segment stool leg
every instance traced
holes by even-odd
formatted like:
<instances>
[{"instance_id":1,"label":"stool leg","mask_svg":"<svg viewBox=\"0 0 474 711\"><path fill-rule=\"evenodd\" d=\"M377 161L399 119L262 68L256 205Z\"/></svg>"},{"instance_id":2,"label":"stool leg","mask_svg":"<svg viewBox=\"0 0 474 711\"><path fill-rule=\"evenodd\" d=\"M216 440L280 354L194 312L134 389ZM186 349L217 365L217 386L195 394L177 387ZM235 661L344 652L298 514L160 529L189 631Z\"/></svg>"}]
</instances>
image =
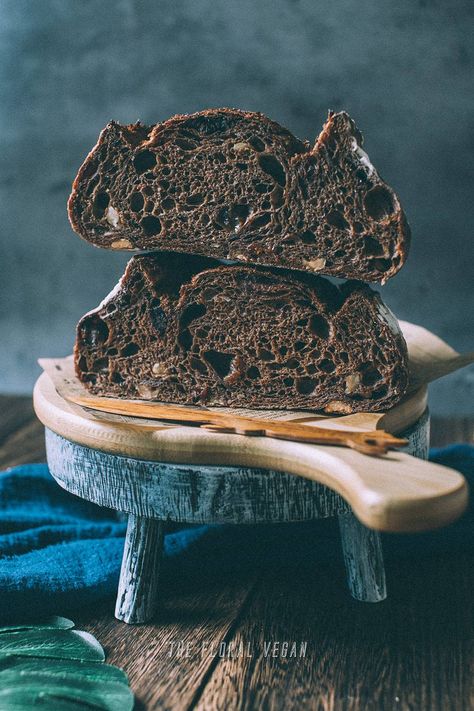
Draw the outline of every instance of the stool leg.
<instances>
[{"instance_id":1,"label":"stool leg","mask_svg":"<svg viewBox=\"0 0 474 711\"><path fill-rule=\"evenodd\" d=\"M363 526L352 513L338 515L343 554L348 584L351 594L356 600L367 602L378 602L383 600L387 597L385 573L380 534Z\"/></svg>"},{"instance_id":2,"label":"stool leg","mask_svg":"<svg viewBox=\"0 0 474 711\"><path fill-rule=\"evenodd\" d=\"M129 515L119 582L115 611L116 618L130 624L137 624L149 621L152 617L157 606L157 591L163 542L164 524L160 521Z\"/></svg>"}]
</instances>

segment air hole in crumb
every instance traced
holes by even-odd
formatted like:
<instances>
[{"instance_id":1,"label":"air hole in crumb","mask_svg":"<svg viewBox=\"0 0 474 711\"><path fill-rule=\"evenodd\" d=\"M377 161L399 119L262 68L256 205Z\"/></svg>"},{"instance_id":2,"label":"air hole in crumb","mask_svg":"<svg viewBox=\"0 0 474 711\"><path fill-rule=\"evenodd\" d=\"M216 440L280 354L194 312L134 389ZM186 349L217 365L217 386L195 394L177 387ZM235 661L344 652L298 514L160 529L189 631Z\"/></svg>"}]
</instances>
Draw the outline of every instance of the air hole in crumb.
<instances>
[{"instance_id":1,"label":"air hole in crumb","mask_svg":"<svg viewBox=\"0 0 474 711\"><path fill-rule=\"evenodd\" d=\"M259 370L256 366L251 366L247 371L247 376L251 379L258 379L262 376Z\"/></svg>"},{"instance_id":2,"label":"air hole in crumb","mask_svg":"<svg viewBox=\"0 0 474 711\"><path fill-rule=\"evenodd\" d=\"M285 364L287 368L291 369L295 369L299 367L300 363L298 359L294 358L290 358Z\"/></svg>"},{"instance_id":3,"label":"air hole in crumb","mask_svg":"<svg viewBox=\"0 0 474 711\"><path fill-rule=\"evenodd\" d=\"M365 209L368 215L373 219L377 221L389 216L394 213L395 207L393 197L391 193L385 188L381 186L376 186L367 193L364 199Z\"/></svg>"},{"instance_id":4,"label":"air hole in crumb","mask_svg":"<svg viewBox=\"0 0 474 711\"><path fill-rule=\"evenodd\" d=\"M217 213L215 220L218 225L222 227L230 230L234 230L240 223L237 217L232 214L232 210L230 210L226 207L222 207Z\"/></svg>"},{"instance_id":5,"label":"air hole in crumb","mask_svg":"<svg viewBox=\"0 0 474 711\"><path fill-rule=\"evenodd\" d=\"M248 143L258 152L261 152L265 150L265 144L259 137L255 136L248 139Z\"/></svg>"},{"instance_id":6,"label":"air hole in crumb","mask_svg":"<svg viewBox=\"0 0 474 711\"><path fill-rule=\"evenodd\" d=\"M361 184L365 184L370 183L368 175L366 171L362 168L358 168L355 173L355 175L360 185Z\"/></svg>"},{"instance_id":7,"label":"air hole in crumb","mask_svg":"<svg viewBox=\"0 0 474 711\"><path fill-rule=\"evenodd\" d=\"M175 201L170 197L166 197L162 202L161 204L163 209L167 210L172 209L175 205Z\"/></svg>"},{"instance_id":8,"label":"air hole in crumb","mask_svg":"<svg viewBox=\"0 0 474 711\"><path fill-rule=\"evenodd\" d=\"M148 235L153 235L161 233L161 224L160 219L152 215L148 215L142 219L140 223L144 231Z\"/></svg>"},{"instance_id":9,"label":"air hole in crumb","mask_svg":"<svg viewBox=\"0 0 474 711\"><path fill-rule=\"evenodd\" d=\"M373 259L371 262L372 267L378 271L383 272L385 272L389 270L391 266L391 264L390 260L381 258L376 258L378 259Z\"/></svg>"},{"instance_id":10,"label":"air hole in crumb","mask_svg":"<svg viewBox=\"0 0 474 711\"><path fill-rule=\"evenodd\" d=\"M188 328L186 328L179 332L177 340L180 346L186 351L190 350L191 346L192 346L193 340L192 336Z\"/></svg>"},{"instance_id":11,"label":"air hole in crumb","mask_svg":"<svg viewBox=\"0 0 474 711\"><path fill-rule=\"evenodd\" d=\"M382 378L381 372L370 363L363 363L358 369L361 374L361 380L363 385L368 386L372 386Z\"/></svg>"},{"instance_id":12,"label":"air hole in crumb","mask_svg":"<svg viewBox=\"0 0 474 711\"><path fill-rule=\"evenodd\" d=\"M311 244L316 242L316 238L315 234L311 231L310 230L306 230L301 234L299 236L301 240L302 241L307 244Z\"/></svg>"},{"instance_id":13,"label":"air hole in crumb","mask_svg":"<svg viewBox=\"0 0 474 711\"><path fill-rule=\"evenodd\" d=\"M267 225L271 220L271 214L269 213L262 213L258 215L251 221L252 228L253 227L258 228Z\"/></svg>"},{"instance_id":14,"label":"air hole in crumb","mask_svg":"<svg viewBox=\"0 0 474 711\"><path fill-rule=\"evenodd\" d=\"M143 208L144 204L144 200L143 195L139 192L135 192L131 195L130 202L130 209L136 213L140 212Z\"/></svg>"},{"instance_id":15,"label":"air hole in crumb","mask_svg":"<svg viewBox=\"0 0 474 711\"><path fill-rule=\"evenodd\" d=\"M193 194L188 196L186 200L187 204L197 206L201 204L204 200L204 195L201 193L195 193Z\"/></svg>"},{"instance_id":16,"label":"air hole in crumb","mask_svg":"<svg viewBox=\"0 0 474 711\"><path fill-rule=\"evenodd\" d=\"M239 220L240 223L244 223L247 219L250 213L250 207L246 204L237 204L233 206L232 211L232 215Z\"/></svg>"},{"instance_id":17,"label":"air hole in crumb","mask_svg":"<svg viewBox=\"0 0 474 711\"><path fill-rule=\"evenodd\" d=\"M125 357L129 357L139 352L139 347L136 343L132 342L129 342L120 352L120 356Z\"/></svg>"},{"instance_id":18,"label":"air hole in crumb","mask_svg":"<svg viewBox=\"0 0 474 711\"><path fill-rule=\"evenodd\" d=\"M190 364L192 369L197 371L201 373L202 374L207 374L208 370L205 364L199 359L193 356L190 359Z\"/></svg>"},{"instance_id":19,"label":"air hole in crumb","mask_svg":"<svg viewBox=\"0 0 474 711\"><path fill-rule=\"evenodd\" d=\"M104 344L107 340L109 336L109 330L105 322L101 318L95 315L86 319L85 323L80 328L81 337L88 346L96 346Z\"/></svg>"},{"instance_id":20,"label":"air hole in crumb","mask_svg":"<svg viewBox=\"0 0 474 711\"><path fill-rule=\"evenodd\" d=\"M349 361L348 353L346 352L340 352L339 355L340 359L345 363L348 363Z\"/></svg>"},{"instance_id":21,"label":"air hole in crumb","mask_svg":"<svg viewBox=\"0 0 474 711\"><path fill-rule=\"evenodd\" d=\"M373 255L378 255L383 254L383 246L377 240L370 236L366 235L364 238L364 250L366 254Z\"/></svg>"},{"instance_id":22,"label":"air hole in crumb","mask_svg":"<svg viewBox=\"0 0 474 711\"><path fill-rule=\"evenodd\" d=\"M273 186L263 183L259 183L255 185L255 189L257 193L264 194L273 190Z\"/></svg>"},{"instance_id":23,"label":"air hole in crumb","mask_svg":"<svg viewBox=\"0 0 474 711\"><path fill-rule=\"evenodd\" d=\"M94 197L92 210L95 217L99 219L103 217L105 211L109 204L109 194L103 191L98 191Z\"/></svg>"},{"instance_id":24,"label":"air hole in crumb","mask_svg":"<svg viewBox=\"0 0 474 711\"><path fill-rule=\"evenodd\" d=\"M294 384L294 378L290 377L285 377L287 378L284 378L283 382L285 386L290 387Z\"/></svg>"},{"instance_id":25,"label":"air hole in crumb","mask_svg":"<svg viewBox=\"0 0 474 711\"><path fill-rule=\"evenodd\" d=\"M306 344L302 341L296 341L294 345L294 347L296 351L300 351L303 350Z\"/></svg>"},{"instance_id":26,"label":"air hole in crumb","mask_svg":"<svg viewBox=\"0 0 474 711\"><path fill-rule=\"evenodd\" d=\"M371 399L378 399L382 398L386 396L388 392L388 387L385 385L372 392Z\"/></svg>"},{"instance_id":27,"label":"air hole in crumb","mask_svg":"<svg viewBox=\"0 0 474 711\"><path fill-rule=\"evenodd\" d=\"M349 228L349 224L341 213L336 210L332 210L327 216L327 221L330 225L335 227L341 230L346 230Z\"/></svg>"},{"instance_id":28,"label":"air hole in crumb","mask_svg":"<svg viewBox=\"0 0 474 711\"><path fill-rule=\"evenodd\" d=\"M303 377L296 379L296 389L299 394L307 395L313 392L316 385L316 381L310 378Z\"/></svg>"},{"instance_id":29,"label":"air hole in crumb","mask_svg":"<svg viewBox=\"0 0 474 711\"><path fill-rule=\"evenodd\" d=\"M116 371L114 371L111 375L111 381L114 383L120 384L124 382L124 380L120 373L119 373Z\"/></svg>"},{"instance_id":30,"label":"air hole in crumb","mask_svg":"<svg viewBox=\"0 0 474 711\"><path fill-rule=\"evenodd\" d=\"M333 372L335 369L335 365L333 361L327 358L320 360L319 365L320 370L324 372L329 373Z\"/></svg>"},{"instance_id":31,"label":"air hole in crumb","mask_svg":"<svg viewBox=\"0 0 474 711\"><path fill-rule=\"evenodd\" d=\"M320 338L326 339L329 335L329 325L327 321L323 316L319 314L315 314L310 317L309 324L309 329L311 333Z\"/></svg>"},{"instance_id":32,"label":"air hole in crumb","mask_svg":"<svg viewBox=\"0 0 474 711\"><path fill-rule=\"evenodd\" d=\"M259 348L257 352L257 357L263 361L267 362L275 360L275 355L270 351L264 348Z\"/></svg>"},{"instance_id":33,"label":"air hole in crumb","mask_svg":"<svg viewBox=\"0 0 474 711\"><path fill-rule=\"evenodd\" d=\"M181 149L185 151L191 151L196 149L197 148L197 144L189 140L181 138L177 138L176 140L175 138L175 145L179 147Z\"/></svg>"},{"instance_id":34,"label":"air hole in crumb","mask_svg":"<svg viewBox=\"0 0 474 711\"><path fill-rule=\"evenodd\" d=\"M280 185L284 187L286 183L286 175L283 167L276 157L271 154L264 153L264 154L259 155L258 160L260 166L263 171L269 175Z\"/></svg>"},{"instance_id":35,"label":"air hole in crumb","mask_svg":"<svg viewBox=\"0 0 474 711\"><path fill-rule=\"evenodd\" d=\"M199 303L191 303L184 309L180 319L180 324L182 328L187 328L192 321L203 316L207 310L203 304Z\"/></svg>"},{"instance_id":36,"label":"air hole in crumb","mask_svg":"<svg viewBox=\"0 0 474 711\"><path fill-rule=\"evenodd\" d=\"M218 375L222 378L229 374L231 365L233 359L233 355L213 350L210 350L203 353L205 359L211 366Z\"/></svg>"},{"instance_id":37,"label":"air hole in crumb","mask_svg":"<svg viewBox=\"0 0 474 711\"><path fill-rule=\"evenodd\" d=\"M138 174L144 173L144 172L153 168L156 164L156 155L152 152L148 150L145 150L138 153L135 157L133 161L134 167Z\"/></svg>"}]
</instances>

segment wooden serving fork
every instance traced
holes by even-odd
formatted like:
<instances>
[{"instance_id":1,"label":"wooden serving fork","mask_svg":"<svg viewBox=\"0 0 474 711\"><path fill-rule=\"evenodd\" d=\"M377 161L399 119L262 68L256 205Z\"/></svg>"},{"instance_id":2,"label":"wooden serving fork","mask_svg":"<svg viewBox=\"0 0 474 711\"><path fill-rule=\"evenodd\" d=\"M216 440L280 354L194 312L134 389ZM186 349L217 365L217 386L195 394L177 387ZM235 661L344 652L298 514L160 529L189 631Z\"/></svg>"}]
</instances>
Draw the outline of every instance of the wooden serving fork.
<instances>
[{"instance_id":1,"label":"wooden serving fork","mask_svg":"<svg viewBox=\"0 0 474 711\"><path fill-rule=\"evenodd\" d=\"M368 455L375 456L386 454L389 449L407 446L408 440L398 438L382 430L374 430L366 432L354 432L343 430L331 429L294 423L290 421L269 421L255 420L239 417L225 416L229 421L225 423L200 425L206 430L217 433L232 433L250 436L264 436L272 438L315 444L334 445L345 446Z\"/></svg>"},{"instance_id":2,"label":"wooden serving fork","mask_svg":"<svg viewBox=\"0 0 474 711\"><path fill-rule=\"evenodd\" d=\"M181 424L187 423L201 426L209 431L217 433L232 433L250 436L263 436L280 439L315 444L335 445L349 447L368 455L377 456L387 453L389 449L402 447L407 444L407 440L398 438L382 430L375 430L364 432L354 432L332 428L330 429L287 421L272 421L249 418L216 411L144 401L123 401L113 398L98 398L89 395L85 397L76 395L67 397L70 401L87 408L115 414L175 422Z\"/></svg>"}]
</instances>

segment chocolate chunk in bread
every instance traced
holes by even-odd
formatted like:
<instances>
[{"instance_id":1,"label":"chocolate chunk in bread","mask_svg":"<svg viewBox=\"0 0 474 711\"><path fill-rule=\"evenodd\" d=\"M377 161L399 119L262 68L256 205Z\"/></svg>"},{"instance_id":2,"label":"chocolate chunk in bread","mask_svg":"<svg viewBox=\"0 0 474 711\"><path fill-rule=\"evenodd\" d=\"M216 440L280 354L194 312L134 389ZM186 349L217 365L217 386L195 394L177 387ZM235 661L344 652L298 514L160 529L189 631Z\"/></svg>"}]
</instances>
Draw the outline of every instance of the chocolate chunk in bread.
<instances>
[{"instance_id":1,"label":"chocolate chunk in bread","mask_svg":"<svg viewBox=\"0 0 474 711\"><path fill-rule=\"evenodd\" d=\"M378 174L362 147L362 136L347 113L331 113L313 148L261 114L218 108L187 116L178 116L155 126L108 124L77 175L69 201L69 216L75 232L98 247L137 250L170 250L244 262L277 266L383 283L402 267L408 252L410 231L397 196Z\"/></svg>"},{"instance_id":2,"label":"chocolate chunk in bread","mask_svg":"<svg viewBox=\"0 0 474 711\"><path fill-rule=\"evenodd\" d=\"M408 374L406 346L396 320L374 291L360 283L348 282L339 287L323 277L280 269L223 264L201 257L184 258L178 252L133 257L119 284L97 309L85 315L79 323L75 348L75 365L78 376L92 393L104 396L137 398L176 403L258 408L323 409L329 412L350 412L386 409L396 404L406 391Z\"/></svg>"}]
</instances>

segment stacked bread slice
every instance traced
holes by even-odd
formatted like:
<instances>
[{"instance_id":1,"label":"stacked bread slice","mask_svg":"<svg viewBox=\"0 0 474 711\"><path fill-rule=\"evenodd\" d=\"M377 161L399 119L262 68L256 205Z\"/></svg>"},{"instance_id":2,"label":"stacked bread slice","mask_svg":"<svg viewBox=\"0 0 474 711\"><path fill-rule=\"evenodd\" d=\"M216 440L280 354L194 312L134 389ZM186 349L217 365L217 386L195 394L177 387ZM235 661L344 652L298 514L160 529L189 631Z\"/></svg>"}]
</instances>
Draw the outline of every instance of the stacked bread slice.
<instances>
[{"instance_id":1,"label":"stacked bread slice","mask_svg":"<svg viewBox=\"0 0 474 711\"><path fill-rule=\"evenodd\" d=\"M119 284L98 308L83 317L78 326L74 360L78 377L94 394L192 404L258 408L323 409L328 412L382 411L396 404L406 391L408 374L406 346L395 318L374 291L363 282L386 281L402 267L408 252L410 232L397 196L381 179L362 147L362 136L346 113L331 113L313 148L261 114L222 109L175 117L155 126L109 124L79 171L69 202L70 222L77 233L96 246L147 252L131 259ZM351 279L337 286L322 274Z\"/></svg>"}]
</instances>

